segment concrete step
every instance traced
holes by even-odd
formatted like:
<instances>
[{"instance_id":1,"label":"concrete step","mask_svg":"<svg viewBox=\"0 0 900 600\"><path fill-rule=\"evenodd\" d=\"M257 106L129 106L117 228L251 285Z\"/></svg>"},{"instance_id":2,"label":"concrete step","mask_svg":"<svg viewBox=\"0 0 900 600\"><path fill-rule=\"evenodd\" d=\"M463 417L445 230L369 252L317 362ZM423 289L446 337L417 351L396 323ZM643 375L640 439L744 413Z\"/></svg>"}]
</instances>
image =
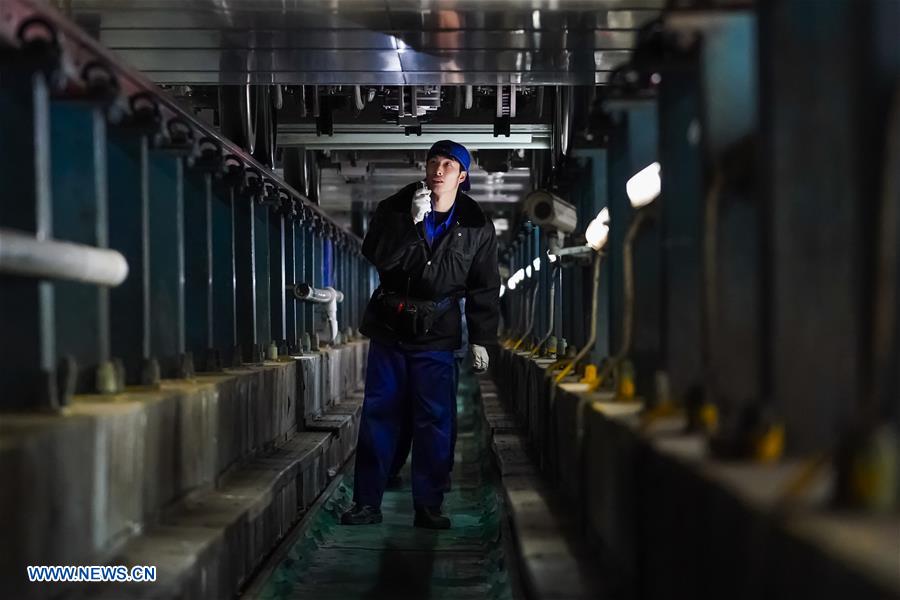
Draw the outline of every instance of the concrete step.
<instances>
[{"instance_id":1,"label":"concrete step","mask_svg":"<svg viewBox=\"0 0 900 600\"><path fill-rule=\"evenodd\" d=\"M157 580L155 584L133 583L83 586L79 591L84 597L121 598L223 598L232 596L242 585L324 489L329 481L323 460L332 436L326 432L302 432L283 445L227 475L217 489L194 494L176 505L160 525L154 526L132 540L110 560L110 564L139 565L157 565Z\"/></svg>"}]
</instances>

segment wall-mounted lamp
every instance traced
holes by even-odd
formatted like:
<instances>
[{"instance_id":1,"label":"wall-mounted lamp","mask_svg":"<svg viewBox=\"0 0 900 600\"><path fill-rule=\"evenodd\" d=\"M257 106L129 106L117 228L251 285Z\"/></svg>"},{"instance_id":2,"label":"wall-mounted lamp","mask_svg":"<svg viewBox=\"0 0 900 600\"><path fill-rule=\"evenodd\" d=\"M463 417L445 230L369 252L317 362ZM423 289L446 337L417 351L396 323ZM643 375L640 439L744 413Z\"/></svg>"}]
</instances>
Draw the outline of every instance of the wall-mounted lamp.
<instances>
[{"instance_id":1,"label":"wall-mounted lamp","mask_svg":"<svg viewBox=\"0 0 900 600\"><path fill-rule=\"evenodd\" d=\"M608 239L609 229L609 210L605 206L592 221L588 226L585 232L585 237L588 245L595 251L601 250L605 245Z\"/></svg>"},{"instance_id":2,"label":"wall-mounted lamp","mask_svg":"<svg viewBox=\"0 0 900 600\"><path fill-rule=\"evenodd\" d=\"M660 162L654 162L636 173L626 182L626 193L633 208L638 209L651 203L659 196L661 189Z\"/></svg>"}]
</instances>

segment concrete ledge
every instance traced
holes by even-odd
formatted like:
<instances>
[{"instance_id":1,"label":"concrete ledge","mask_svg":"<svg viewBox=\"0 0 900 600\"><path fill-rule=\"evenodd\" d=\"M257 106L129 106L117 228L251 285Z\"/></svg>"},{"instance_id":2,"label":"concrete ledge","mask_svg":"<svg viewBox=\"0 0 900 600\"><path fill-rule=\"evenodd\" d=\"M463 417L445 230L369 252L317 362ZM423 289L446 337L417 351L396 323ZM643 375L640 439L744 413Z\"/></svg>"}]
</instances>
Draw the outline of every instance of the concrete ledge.
<instances>
[{"instance_id":1,"label":"concrete ledge","mask_svg":"<svg viewBox=\"0 0 900 600\"><path fill-rule=\"evenodd\" d=\"M349 392L360 386L367 342L356 342L306 358L252 365L182 381L164 381L159 390L131 389L117 396L81 396L60 415L3 415L0 419L0 474L17 493L0 495L0 511L8 517L0 558L0 595L7 597L51 597L61 591L52 585L28 585L25 575L26 564L72 565L134 563L160 566L160 584L114 589L113 594L169 595L170 590L189 597L228 597L321 491L354 449L362 397ZM333 378L329 385L344 396L324 404L322 365L327 355L331 365L345 365L351 375ZM317 415L322 431L306 431L307 403L329 406Z\"/></svg>"},{"instance_id":2,"label":"concrete ledge","mask_svg":"<svg viewBox=\"0 0 900 600\"><path fill-rule=\"evenodd\" d=\"M600 598L604 589L586 562L589 556L574 539L574 522L551 506L551 496L536 466L528 455L527 440L510 425L514 419L504 409L493 389L486 379L482 379L482 400L483 418L489 431L490 444L500 475L516 551L525 591L529 598L553 599Z\"/></svg>"},{"instance_id":3,"label":"concrete ledge","mask_svg":"<svg viewBox=\"0 0 900 600\"><path fill-rule=\"evenodd\" d=\"M542 481L553 486L549 502L564 502L582 540L587 540L594 564L612 572L622 598L670 598L900 598L900 516L843 514L827 509L824 499L833 475L825 472L788 511L779 504L785 490L805 464L789 460L772 466L716 460L709 455L704 438L685 434L682 418L659 419L649 428L641 428L640 405L609 402L609 394L576 392L573 377L552 389L535 383L535 375L544 380L545 363L503 349L497 359L498 394L529 432L522 435L528 455L549 458L541 467ZM545 436L548 423L552 436Z\"/></svg>"},{"instance_id":4,"label":"concrete ledge","mask_svg":"<svg viewBox=\"0 0 900 600\"><path fill-rule=\"evenodd\" d=\"M153 527L127 544L109 563L127 565L158 564L158 581L151 585L135 583L105 586L102 596L110 598L172 597L209 598L230 597L242 586L271 550L302 515L308 499L314 500L327 484L321 460L329 440L329 434L310 432L302 433L264 457L256 459L225 477L218 489L190 496L172 509L162 525Z\"/></svg>"}]
</instances>

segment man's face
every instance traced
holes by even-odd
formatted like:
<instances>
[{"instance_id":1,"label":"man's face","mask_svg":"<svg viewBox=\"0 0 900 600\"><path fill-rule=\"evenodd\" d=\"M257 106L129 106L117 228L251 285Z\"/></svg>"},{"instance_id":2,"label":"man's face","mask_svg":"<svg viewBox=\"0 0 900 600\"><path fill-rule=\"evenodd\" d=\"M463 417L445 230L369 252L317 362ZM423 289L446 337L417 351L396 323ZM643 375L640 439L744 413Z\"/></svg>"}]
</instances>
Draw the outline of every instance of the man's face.
<instances>
[{"instance_id":1,"label":"man's face","mask_svg":"<svg viewBox=\"0 0 900 600\"><path fill-rule=\"evenodd\" d=\"M429 189L435 194L450 193L455 193L459 185L465 180L467 173L461 170L460 165L456 160L445 156L437 155L432 157L427 161L426 168L426 183Z\"/></svg>"}]
</instances>

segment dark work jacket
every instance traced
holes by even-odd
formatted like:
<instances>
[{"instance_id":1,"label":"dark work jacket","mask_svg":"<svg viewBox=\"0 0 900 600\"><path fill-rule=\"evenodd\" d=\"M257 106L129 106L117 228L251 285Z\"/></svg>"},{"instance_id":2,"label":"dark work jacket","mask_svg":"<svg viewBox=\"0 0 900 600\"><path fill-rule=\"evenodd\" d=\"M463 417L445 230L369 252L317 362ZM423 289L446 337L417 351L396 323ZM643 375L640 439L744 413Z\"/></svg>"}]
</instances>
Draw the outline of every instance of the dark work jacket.
<instances>
[{"instance_id":1,"label":"dark work jacket","mask_svg":"<svg viewBox=\"0 0 900 600\"><path fill-rule=\"evenodd\" d=\"M439 301L445 298L464 298L469 344L487 345L496 343L499 314L499 279L496 236L493 224L475 201L458 191L452 223L431 249L424 239L423 227L413 224L411 213L412 198L418 184L414 182L378 204L363 243L362 253L378 270L381 289L418 299ZM361 332L374 340L394 344L408 350L455 350L461 346L461 315L458 301L451 302L451 307L438 318L429 332L414 339L402 339L389 323L381 321L376 305L380 290L376 290L369 302L360 328Z\"/></svg>"}]
</instances>

